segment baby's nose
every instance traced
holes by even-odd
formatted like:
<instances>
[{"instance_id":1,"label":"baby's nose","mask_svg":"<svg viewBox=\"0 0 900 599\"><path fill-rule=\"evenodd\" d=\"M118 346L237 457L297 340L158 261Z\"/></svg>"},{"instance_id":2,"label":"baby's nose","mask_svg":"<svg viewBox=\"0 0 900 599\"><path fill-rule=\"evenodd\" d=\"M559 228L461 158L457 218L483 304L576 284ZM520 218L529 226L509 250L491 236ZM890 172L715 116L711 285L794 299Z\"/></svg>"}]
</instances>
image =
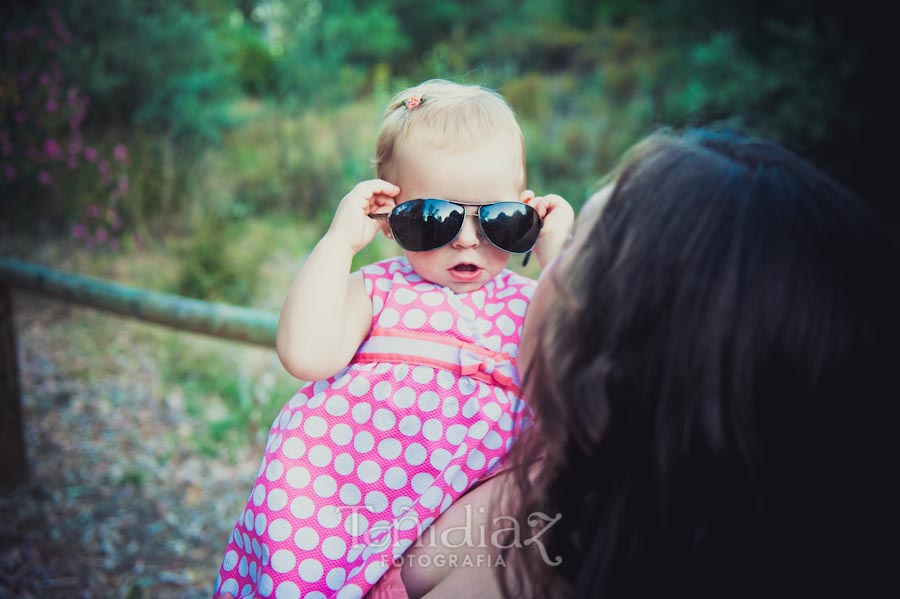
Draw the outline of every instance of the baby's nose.
<instances>
[{"instance_id":1,"label":"baby's nose","mask_svg":"<svg viewBox=\"0 0 900 599\"><path fill-rule=\"evenodd\" d=\"M453 247L462 249L478 247L480 244L480 232L477 215L467 215L464 220L462 228L453 242Z\"/></svg>"}]
</instances>

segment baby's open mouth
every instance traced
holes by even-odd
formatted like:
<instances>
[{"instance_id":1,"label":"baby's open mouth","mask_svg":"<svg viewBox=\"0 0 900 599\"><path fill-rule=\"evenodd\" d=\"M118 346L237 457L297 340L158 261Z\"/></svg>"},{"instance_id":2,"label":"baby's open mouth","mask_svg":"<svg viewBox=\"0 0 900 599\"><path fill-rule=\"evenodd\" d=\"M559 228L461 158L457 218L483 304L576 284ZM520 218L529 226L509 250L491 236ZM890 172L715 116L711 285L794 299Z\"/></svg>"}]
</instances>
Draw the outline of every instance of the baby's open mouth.
<instances>
[{"instance_id":1,"label":"baby's open mouth","mask_svg":"<svg viewBox=\"0 0 900 599\"><path fill-rule=\"evenodd\" d=\"M451 269L460 272L474 272L479 268L473 264L457 264Z\"/></svg>"}]
</instances>

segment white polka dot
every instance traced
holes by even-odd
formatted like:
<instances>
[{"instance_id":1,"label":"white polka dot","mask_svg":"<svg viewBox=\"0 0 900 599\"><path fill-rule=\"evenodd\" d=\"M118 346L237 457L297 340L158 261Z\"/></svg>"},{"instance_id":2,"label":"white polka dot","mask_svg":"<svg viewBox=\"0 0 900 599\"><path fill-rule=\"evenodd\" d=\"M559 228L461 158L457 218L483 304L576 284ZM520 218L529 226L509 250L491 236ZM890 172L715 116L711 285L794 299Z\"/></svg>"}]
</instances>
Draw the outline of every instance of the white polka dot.
<instances>
[{"instance_id":1,"label":"white polka dot","mask_svg":"<svg viewBox=\"0 0 900 599\"><path fill-rule=\"evenodd\" d=\"M495 431L491 431L484 437L483 444L488 448L494 450L499 449L503 444L503 440L501 436Z\"/></svg>"},{"instance_id":2,"label":"white polka dot","mask_svg":"<svg viewBox=\"0 0 900 599\"><path fill-rule=\"evenodd\" d=\"M264 597L269 597L273 590L273 581L271 577L267 574L263 574L260 578L258 588L260 594Z\"/></svg>"},{"instance_id":3,"label":"white polka dot","mask_svg":"<svg viewBox=\"0 0 900 599\"><path fill-rule=\"evenodd\" d=\"M378 325L383 328L392 328L400 322L400 315L396 309L388 307L383 310L379 316L378 321Z\"/></svg>"},{"instance_id":4,"label":"white polka dot","mask_svg":"<svg viewBox=\"0 0 900 599\"><path fill-rule=\"evenodd\" d=\"M387 381L381 381L374 386L373 391L373 396L376 400L381 401L385 400L391 395L392 389L391 384Z\"/></svg>"},{"instance_id":5,"label":"white polka dot","mask_svg":"<svg viewBox=\"0 0 900 599\"><path fill-rule=\"evenodd\" d=\"M502 430L507 431L512 431L514 427L514 421L512 417L507 413L503 413L499 421L499 425Z\"/></svg>"},{"instance_id":6,"label":"white polka dot","mask_svg":"<svg viewBox=\"0 0 900 599\"><path fill-rule=\"evenodd\" d=\"M317 477L313 484L313 488L317 495L324 498L332 497L337 490L336 480L331 475L322 475Z\"/></svg>"},{"instance_id":7,"label":"white polka dot","mask_svg":"<svg viewBox=\"0 0 900 599\"><path fill-rule=\"evenodd\" d=\"M372 299L372 312L373 316L379 315L384 306L384 300L379 296L373 296Z\"/></svg>"},{"instance_id":8,"label":"white polka dot","mask_svg":"<svg viewBox=\"0 0 900 599\"><path fill-rule=\"evenodd\" d=\"M260 506L265 499L266 495L266 491L264 485L258 484L255 488L252 496L252 500L255 506Z\"/></svg>"},{"instance_id":9,"label":"white polka dot","mask_svg":"<svg viewBox=\"0 0 900 599\"><path fill-rule=\"evenodd\" d=\"M354 584L349 584L344 587L340 590L336 596L336 599L362 599L363 595L362 589L358 586Z\"/></svg>"},{"instance_id":10,"label":"white polka dot","mask_svg":"<svg viewBox=\"0 0 900 599\"><path fill-rule=\"evenodd\" d=\"M465 404L462 409L462 413L465 418L470 418L475 415L479 408L479 403L475 397L470 397L468 401ZM474 384L472 389L474 392Z\"/></svg>"},{"instance_id":11,"label":"white polka dot","mask_svg":"<svg viewBox=\"0 0 900 599\"><path fill-rule=\"evenodd\" d=\"M452 418L456 416L459 412L459 403L457 397L451 396L444 399L442 405L442 411L443 415L447 418Z\"/></svg>"},{"instance_id":12,"label":"white polka dot","mask_svg":"<svg viewBox=\"0 0 900 599\"><path fill-rule=\"evenodd\" d=\"M271 565L272 569L279 573L285 573L292 570L296 562L296 559L292 551L286 550L279 550L274 553L271 558Z\"/></svg>"},{"instance_id":13,"label":"white polka dot","mask_svg":"<svg viewBox=\"0 0 900 599\"><path fill-rule=\"evenodd\" d=\"M482 439L488 434L489 430L488 424L484 421L477 421L469 428L468 435L475 439Z\"/></svg>"},{"instance_id":14,"label":"white polka dot","mask_svg":"<svg viewBox=\"0 0 900 599\"><path fill-rule=\"evenodd\" d=\"M454 445L458 445L465 438L468 428L464 425L454 424L446 428L446 438L448 442Z\"/></svg>"},{"instance_id":15,"label":"white polka dot","mask_svg":"<svg viewBox=\"0 0 900 599\"><path fill-rule=\"evenodd\" d=\"M402 363L395 366L393 373L396 381L402 381L407 375L409 371L409 367L406 363Z\"/></svg>"},{"instance_id":16,"label":"white polka dot","mask_svg":"<svg viewBox=\"0 0 900 599\"><path fill-rule=\"evenodd\" d=\"M357 403L352 410L352 416L355 421L360 424L364 424L370 418L372 409L370 403Z\"/></svg>"},{"instance_id":17,"label":"white polka dot","mask_svg":"<svg viewBox=\"0 0 900 599\"><path fill-rule=\"evenodd\" d=\"M343 372L335 375L335 379L331 386L334 390L340 389L347 385L351 381L351 376L346 368Z\"/></svg>"},{"instance_id":18,"label":"white polka dot","mask_svg":"<svg viewBox=\"0 0 900 599\"><path fill-rule=\"evenodd\" d=\"M383 291L390 291L392 284L392 280L385 278L376 278L375 281L375 286L379 289Z\"/></svg>"},{"instance_id":19,"label":"white polka dot","mask_svg":"<svg viewBox=\"0 0 900 599\"><path fill-rule=\"evenodd\" d=\"M352 439L352 430L350 426L344 423L340 423L333 426L330 432L330 438L336 445L343 446L347 445Z\"/></svg>"},{"instance_id":20,"label":"white polka dot","mask_svg":"<svg viewBox=\"0 0 900 599\"><path fill-rule=\"evenodd\" d=\"M507 304L508 309L514 314L518 316L524 316L527 309L527 305L525 301L521 299L516 298L509 301Z\"/></svg>"},{"instance_id":21,"label":"white polka dot","mask_svg":"<svg viewBox=\"0 0 900 599\"><path fill-rule=\"evenodd\" d=\"M516 294L518 291L517 287L510 286L497 293L496 296L499 299L504 299L511 296Z\"/></svg>"},{"instance_id":22,"label":"white polka dot","mask_svg":"<svg viewBox=\"0 0 900 599\"><path fill-rule=\"evenodd\" d=\"M455 376L451 372L444 370L439 370L437 374L437 382L440 387L446 390L452 389L455 384Z\"/></svg>"},{"instance_id":23,"label":"white polka dot","mask_svg":"<svg viewBox=\"0 0 900 599\"><path fill-rule=\"evenodd\" d=\"M242 556L239 563L238 567L238 571L241 576L247 576L249 569L248 561L246 556Z\"/></svg>"},{"instance_id":24,"label":"white polka dot","mask_svg":"<svg viewBox=\"0 0 900 599\"><path fill-rule=\"evenodd\" d=\"M291 416L290 420L285 428L287 430L292 430L298 428L302 420L303 416L302 412L298 411Z\"/></svg>"},{"instance_id":25,"label":"white polka dot","mask_svg":"<svg viewBox=\"0 0 900 599\"><path fill-rule=\"evenodd\" d=\"M317 521L323 528L334 528L341 524L342 518L341 512L336 506L328 505L329 506L324 506L317 512Z\"/></svg>"},{"instance_id":26,"label":"white polka dot","mask_svg":"<svg viewBox=\"0 0 900 599\"><path fill-rule=\"evenodd\" d=\"M431 487L420 497L419 503L425 507L430 509L434 509L439 505L443 495L442 491L437 487Z\"/></svg>"},{"instance_id":27,"label":"white polka dot","mask_svg":"<svg viewBox=\"0 0 900 599\"><path fill-rule=\"evenodd\" d=\"M288 470L286 478L287 483L292 487L298 489L304 488L309 483L311 478L309 472L306 468L297 466Z\"/></svg>"},{"instance_id":28,"label":"white polka dot","mask_svg":"<svg viewBox=\"0 0 900 599\"><path fill-rule=\"evenodd\" d=\"M322 468L326 466L331 462L332 456L331 450L326 445L317 445L310 449L308 456L309 462L315 466Z\"/></svg>"},{"instance_id":29,"label":"white polka dot","mask_svg":"<svg viewBox=\"0 0 900 599\"><path fill-rule=\"evenodd\" d=\"M335 395L328 399L325 405L326 411L333 416L341 416L347 412L349 408L349 404L345 398L339 395Z\"/></svg>"},{"instance_id":30,"label":"white polka dot","mask_svg":"<svg viewBox=\"0 0 900 599\"><path fill-rule=\"evenodd\" d=\"M422 411L431 411L436 409L440 403L440 399L437 393L433 391L425 391L419 396L418 405Z\"/></svg>"},{"instance_id":31,"label":"white polka dot","mask_svg":"<svg viewBox=\"0 0 900 599\"><path fill-rule=\"evenodd\" d=\"M411 485L414 491L421 495L434 482L434 478L425 472L414 475L411 481Z\"/></svg>"},{"instance_id":32,"label":"white polka dot","mask_svg":"<svg viewBox=\"0 0 900 599\"><path fill-rule=\"evenodd\" d=\"M302 440L296 437L292 437L285 441L282 447L282 451L287 458L292 459L296 459L302 456L305 450L305 446Z\"/></svg>"},{"instance_id":33,"label":"white polka dot","mask_svg":"<svg viewBox=\"0 0 900 599\"><path fill-rule=\"evenodd\" d=\"M501 347L502 341L500 336L496 335L493 335L488 337L484 337L480 340L480 344L481 344L488 349L495 352L499 352Z\"/></svg>"},{"instance_id":34,"label":"white polka dot","mask_svg":"<svg viewBox=\"0 0 900 599\"><path fill-rule=\"evenodd\" d=\"M334 590L338 590L343 586L346 579L346 569L337 567L339 568L332 568L326 576L326 583L329 589Z\"/></svg>"},{"instance_id":35,"label":"white polka dot","mask_svg":"<svg viewBox=\"0 0 900 599\"><path fill-rule=\"evenodd\" d=\"M441 504L440 513L442 514L448 509L451 504L453 500L452 496L449 493L445 495Z\"/></svg>"},{"instance_id":36,"label":"white polka dot","mask_svg":"<svg viewBox=\"0 0 900 599\"><path fill-rule=\"evenodd\" d=\"M379 513L383 511L387 508L388 503L386 495L379 491L371 491L365 495L365 504L372 513Z\"/></svg>"},{"instance_id":37,"label":"white polka dot","mask_svg":"<svg viewBox=\"0 0 900 599\"><path fill-rule=\"evenodd\" d=\"M265 515L262 511L256 515L254 526L254 529L257 535L262 535L266 528L267 520Z\"/></svg>"},{"instance_id":38,"label":"white polka dot","mask_svg":"<svg viewBox=\"0 0 900 599\"><path fill-rule=\"evenodd\" d=\"M357 376L350 384L348 389L351 394L357 397L364 396L369 391L370 385L368 379L362 376Z\"/></svg>"},{"instance_id":39,"label":"white polka dot","mask_svg":"<svg viewBox=\"0 0 900 599\"><path fill-rule=\"evenodd\" d=\"M354 447L358 453L365 453L371 451L374 446L374 437L367 431L360 431L354 439Z\"/></svg>"},{"instance_id":40,"label":"white polka dot","mask_svg":"<svg viewBox=\"0 0 900 599\"><path fill-rule=\"evenodd\" d=\"M420 328L425 324L427 317L425 312L417 307L406 312L403 317L403 324L410 329L416 329Z\"/></svg>"},{"instance_id":41,"label":"white polka dot","mask_svg":"<svg viewBox=\"0 0 900 599\"><path fill-rule=\"evenodd\" d=\"M404 456L408 464L415 466L422 464L427 458L427 452L422 444L416 443L411 443L405 450Z\"/></svg>"},{"instance_id":42,"label":"white polka dot","mask_svg":"<svg viewBox=\"0 0 900 599\"><path fill-rule=\"evenodd\" d=\"M421 427L421 423L418 417L414 415L408 415L401 419L399 426L399 431L403 434L410 437L416 435L419 431Z\"/></svg>"},{"instance_id":43,"label":"white polka dot","mask_svg":"<svg viewBox=\"0 0 900 599\"><path fill-rule=\"evenodd\" d=\"M495 421L499 420L502 414L502 410L498 404L494 402L489 402L483 406L482 411L490 420Z\"/></svg>"},{"instance_id":44,"label":"white polka dot","mask_svg":"<svg viewBox=\"0 0 900 599\"><path fill-rule=\"evenodd\" d=\"M518 346L513 343L507 343L502 346L502 351L508 354L513 357L516 357L518 353Z\"/></svg>"},{"instance_id":45,"label":"white polka dot","mask_svg":"<svg viewBox=\"0 0 900 599\"><path fill-rule=\"evenodd\" d=\"M270 437L267 446L267 451L271 453L277 451L281 444L283 437L281 432Z\"/></svg>"},{"instance_id":46,"label":"white polka dot","mask_svg":"<svg viewBox=\"0 0 900 599\"><path fill-rule=\"evenodd\" d=\"M270 551L268 545L263 544L262 549L262 566L268 566L270 559Z\"/></svg>"},{"instance_id":47,"label":"white polka dot","mask_svg":"<svg viewBox=\"0 0 900 599\"><path fill-rule=\"evenodd\" d=\"M270 522L268 534L272 541L276 542L280 542L290 537L292 530L289 522L285 519L280 518Z\"/></svg>"},{"instance_id":48,"label":"white polka dot","mask_svg":"<svg viewBox=\"0 0 900 599\"><path fill-rule=\"evenodd\" d=\"M303 496L297 496L291 503L290 509L292 514L299 519L305 519L311 517L315 511L315 506L313 502L310 498Z\"/></svg>"},{"instance_id":49,"label":"white polka dot","mask_svg":"<svg viewBox=\"0 0 900 599\"><path fill-rule=\"evenodd\" d=\"M367 566L365 570L364 576L367 582L371 584L375 584L386 571L390 564L378 561L374 561Z\"/></svg>"},{"instance_id":50,"label":"white polka dot","mask_svg":"<svg viewBox=\"0 0 900 599\"><path fill-rule=\"evenodd\" d=\"M278 480L282 475L284 471L283 465L281 461L276 459L271 461L268 466L266 470L266 477L268 480L273 482Z\"/></svg>"},{"instance_id":51,"label":"white polka dot","mask_svg":"<svg viewBox=\"0 0 900 599\"><path fill-rule=\"evenodd\" d=\"M401 453L403 448L400 442L394 438L384 438L378 445L378 452L380 456L386 460L392 460L398 457Z\"/></svg>"},{"instance_id":52,"label":"white polka dot","mask_svg":"<svg viewBox=\"0 0 900 599\"><path fill-rule=\"evenodd\" d=\"M430 462L433 467L438 470L443 470L452 458L452 455L446 450L442 448L437 448L432 453Z\"/></svg>"},{"instance_id":53,"label":"white polka dot","mask_svg":"<svg viewBox=\"0 0 900 599\"><path fill-rule=\"evenodd\" d=\"M485 293L481 290L477 290L479 291L473 292L470 296L470 298L474 304L478 307L479 310L483 309L484 304L485 300Z\"/></svg>"},{"instance_id":54,"label":"white polka dot","mask_svg":"<svg viewBox=\"0 0 900 599\"><path fill-rule=\"evenodd\" d=\"M377 410L373 416L372 421L375 428L382 431L390 430L396 423L396 418L393 412L388 409L383 408L378 410Z\"/></svg>"},{"instance_id":55,"label":"white polka dot","mask_svg":"<svg viewBox=\"0 0 900 599\"><path fill-rule=\"evenodd\" d=\"M374 264L365 266L362 270L364 274L369 275L385 275L385 270L381 266L376 264ZM371 282L371 278L365 278L365 282Z\"/></svg>"},{"instance_id":56,"label":"white polka dot","mask_svg":"<svg viewBox=\"0 0 900 599\"><path fill-rule=\"evenodd\" d=\"M359 511L349 514L345 521L344 528L347 533L353 539L361 537L366 531L368 527L368 521ZM348 561L353 562L354 557L348 554Z\"/></svg>"},{"instance_id":57,"label":"white polka dot","mask_svg":"<svg viewBox=\"0 0 900 599\"><path fill-rule=\"evenodd\" d=\"M430 367L424 366L419 366L413 369L412 376L413 380L420 384L425 384L430 383L434 376L434 369Z\"/></svg>"},{"instance_id":58,"label":"white polka dot","mask_svg":"<svg viewBox=\"0 0 900 599\"><path fill-rule=\"evenodd\" d=\"M280 582L276 591L276 599L300 599L300 591L296 584L290 581Z\"/></svg>"},{"instance_id":59,"label":"white polka dot","mask_svg":"<svg viewBox=\"0 0 900 599\"><path fill-rule=\"evenodd\" d=\"M327 431L327 423L322 417L316 416L311 416L304 422L304 430L308 436L315 438L323 436Z\"/></svg>"},{"instance_id":60,"label":"white polka dot","mask_svg":"<svg viewBox=\"0 0 900 599\"><path fill-rule=\"evenodd\" d=\"M342 453L335 458L334 463L334 467L338 474L345 475L345 476L352 472L354 468L354 461L352 457L349 453Z\"/></svg>"},{"instance_id":61,"label":"white polka dot","mask_svg":"<svg viewBox=\"0 0 900 599\"><path fill-rule=\"evenodd\" d=\"M413 406L416 400L416 393L409 387L402 387L396 391L393 398L394 404L398 407L403 409L408 408Z\"/></svg>"},{"instance_id":62,"label":"white polka dot","mask_svg":"<svg viewBox=\"0 0 900 599\"><path fill-rule=\"evenodd\" d=\"M416 300L417 295L413 292L408 289L404 288L399 288L394 291L393 296L397 303L404 305L410 304Z\"/></svg>"},{"instance_id":63,"label":"white polka dot","mask_svg":"<svg viewBox=\"0 0 900 599\"><path fill-rule=\"evenodd\" d=\"M507 336L512 335L515 330L516 325L509 317L505 315L500 315L496 320L496 324L502 333Z\"/></svg>"},{"instance_id":64,"label":"white polka dot","mask_svg":"<svg viewBox=\"0 0 900 599\"><path fill-rule=\"evenodd\" d=\"M520 293L529 299L532 298L535 289L535 285L524 285L520 287Z\"/></svg>"},{"instance_id":65,"label":"white polka dot","mask_svg":"<svg viewBox=\"0 0 900 599\"><path fill-rule=\"evenodd\" d=\"M444 332L450 330L453 326L454 322L451 314L445 311L439 311L432 314L429 319L429 323L434 330L440 332Z\"/></svg>"},{"instance_id":66,"label":"white polka dot","mask_svg":"<svg viewBox=\"0 0 900 599\"><path fill-rule=\"evenodd\" d=\"M322 564L317 560L310 558L301 562L298 568L298 573L301 579L307 582L315 582L321 579L323 572Z\"/></svg>"},{"instance_id":67,"label":"white polka dot","mask_svg":"<svg viewBox=\"0 0 900 599\"><path fill-rule=\"evenodd\" d=\"M475 382L470 377L466 376L461 376L457 384L460 391L463 395L468 395L474 392L476 388Z\"/></svg>"},{"instance_id":68,"label":"white polka dot","mask_svg":"<svg viewBox=\"0 0 900 599\"><path fill-rule=\"evenodd\" d=\"M443 428L440 420L433 418L426 421L425 422L422 429L422 435L427 439L431 441L437 441L443 436Z\"/></svg>"},{"instance_id":69,"label":"white polka dot","mask_svg":"<svg viewBox=\"0 0 900 599\"><path fill-rule=\"evenodd\" d=\"M422 302L426 305L433 307L437 306L443 303L445 299L444 293L433 291L422 294L420 298Z\"/></svg>"},{"instance_id":70,"label":"white polka dot","mask_svg":"<svg viewBox=\"0 0 900 599\"><path fill-rule=\"evenodd\" d=\"M381 477L381 469L377 462L370 460L362 461L357 468L357 476L363 481L369 483L373 483Z\"/></svg>"},{"instance_id":71,"label":"white polka dot","mask_svg":"<svg viewBox=\"0 0 900 599\"><path fill-rule=\"evenodd\" d=\"M391 467L385 472L384 479L385 486L395 490L403 488L406 484L407 480L407 475L405 471L398 467Z\"/></svg>"},{"instance_id":72,"label":"white polka dot","mask_svg":"<svg viewBox=\"0 0 900 599\"><path fill-rule=\"evenodd\" d=\"M223 569L226 571L230 571L234 569L236 565L238 560L238 556L236 551L232 550L226 553L223 561Z\"/></svg>"},{"instance_id":73,"label":"white polka dot","mask_svg":"<svg viewBox=\"0 0 900 599\"><path fill-rule=\"evenodd\" d=\"M234 579L228 579L224 581L220 589L222 593L229 593L235 596L239 596L239 589L237 581Z\"/></svg>"},{"instance_id":74,"label":"white polka dot","mask_svg":"<svg viewBox=\"0 0 900 599\"><path fill-rule=\"evenodd\" d=\"M485 462L485 457L483 453L477 449L473 449L469 455L466 462L467 466L471 469L475 471L481 470L484 466Z\"/></svg>"},{"instance_id":75,"label":"white polka dot","mask_svg":"<svg viewBox=\"0 0 900 599\"><path fill-rule=\"evenodd\" d=\"M333 536L324 540L322 544L322 551L325 556L333 560L337 560L343 557L347 550L346 543L339 537Z\"/></svg>"},{"instance_id":76,"label":"white polka dot","mask_svg":"<svg viewBox=\"0 0 900 599\"><path fill-rule=\"evenodd\" d=\"M462 472L458 472L451 481L451 485L455 491L459 493L463 493L468 487L469 480L466 474Z\"/></svg>"},{"instance_id":77,"label":"white polka dot","mask_svg":"<svg viewBox=\"0 0 900 599\"><path fill-rule=\"evenodd\" d=\"M407 512L413 504L413 502L411 498L404 496L399 496L393 501L391 507L392 513L396 518Z\"/></svg>"},{"instance_id":78,"label":"white polka dot","mask_svg":"<svg viewBox=\"0 0 900 599\"><path fill-rule=\"evenodd\" d=\"M294 537L295 545L302 550L311 550L317 547L319 543L319 535L312 527L303 527L298 530Z\"/></svg>"},{"instance_id":79,"label":"white polka dot","mask_svg":"<svg viewBox=\"0 0 900 599\"><path fill-rule=\"evenodd\" d=\"M358 487L352 483L346 483L341 487L339 496L344 505L352 506L358 504L361 500L361 493Z\"/></svg>"}]
</instances>

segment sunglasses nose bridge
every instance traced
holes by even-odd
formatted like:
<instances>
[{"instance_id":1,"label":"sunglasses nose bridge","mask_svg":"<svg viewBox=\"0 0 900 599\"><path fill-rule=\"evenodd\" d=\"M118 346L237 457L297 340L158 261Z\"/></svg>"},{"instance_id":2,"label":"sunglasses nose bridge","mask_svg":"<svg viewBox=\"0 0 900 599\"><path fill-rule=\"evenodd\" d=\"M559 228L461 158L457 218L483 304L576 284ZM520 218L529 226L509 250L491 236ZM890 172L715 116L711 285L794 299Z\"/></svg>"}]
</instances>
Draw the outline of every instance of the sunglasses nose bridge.
<instances>
[{"instance_id":1,"label":"sunglasses nose bridge","mask_svg":"<svg viewBox=\"0 0 900 599\"><path fill-rule=\"evenodd\" d=\"M460 228L452 243L455 247L477 247L483 239L484 235L480 225L480 221L477 209L477 207L474 212L470 212L469 207L466 207L466 213Z\"/></svg>"}]
</instances>

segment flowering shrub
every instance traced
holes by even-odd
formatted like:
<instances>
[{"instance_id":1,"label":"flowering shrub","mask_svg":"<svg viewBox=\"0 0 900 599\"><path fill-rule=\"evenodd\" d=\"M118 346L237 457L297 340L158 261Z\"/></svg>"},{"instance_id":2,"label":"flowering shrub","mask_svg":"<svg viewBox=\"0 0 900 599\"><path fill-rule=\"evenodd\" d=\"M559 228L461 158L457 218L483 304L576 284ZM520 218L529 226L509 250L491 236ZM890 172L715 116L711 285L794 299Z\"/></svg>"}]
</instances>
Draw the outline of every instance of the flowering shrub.
<instances>
[{"instance_id":1,"label":"flowering shrub","mask_svg":"<svg viewBox=\"0 0 900 599\"><path fill-rule=\"evenodd\" d=\"M4 186L10 190L4 211L11 211L13 217L31 219L38 218L58 222L76 220L70 231L88 247L117 247L123 227L120 208L129 191L129 151L123 143L115 144L111 150L89 143L83 127L90 104L90 98L64 76L62 65L64 53L72 49L74 40L58 9L52 8L42 15L43 21L10 28L4 33L2 69L0 75L0 104L4 118L0 127L0 171Z\"/></svg>"}]
</instances>

